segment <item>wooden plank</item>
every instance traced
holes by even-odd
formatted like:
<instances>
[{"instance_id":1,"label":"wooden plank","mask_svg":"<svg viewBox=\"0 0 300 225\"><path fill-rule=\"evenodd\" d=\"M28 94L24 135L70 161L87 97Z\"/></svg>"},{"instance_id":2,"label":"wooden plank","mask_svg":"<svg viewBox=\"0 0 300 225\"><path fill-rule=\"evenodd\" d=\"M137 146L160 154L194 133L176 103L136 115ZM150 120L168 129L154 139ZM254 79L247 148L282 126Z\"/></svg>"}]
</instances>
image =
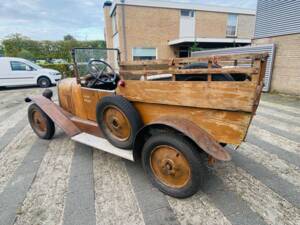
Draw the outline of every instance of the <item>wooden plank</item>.
<instances>
[{"instance_id":1,"label":"wooden plank","mask_svg":"<svg viewBox=\"0 0 300 225\"><path fill-rule=\"evenodd\" d=\"M116 92L131 101L138 102L185 106L212 109L220 109L232 111L239 111L252 112L252 106L253 108L256 85L250 82L197 82L175 81L139 81L127 80L125 86L126 87L118 87Z\"/></svg>"},{"instance_id":2,"label":"wooden plank","mask_svg":"<svg viewBox=\"0 0 300 225\"><path fill-rule=\"evenodd\" d=\"M81 88L83 103L84 104L84 108L86 111L87 115L87 119L94 121L96 121L96 107L99 100L100 99L105 96L109 96L114 94L114 92L108 91L100 91L96 89L82 88Z\"/></svg>"},{"instance_id":3,"label":"wooden plank","mask_svg":"<svg viewBox=\"0 0 300 225\"><path fill-rule=\"evenodd\" d=\"M85 104L84 104L82 96L81 87L79 84L73 84L72 87L72 93L73 111L73 115L75 115L83 119L87 119L87 113L85 108Z\"/></svg>"},{"instance_id":4,"label":"wooden plank","mask_svg":"<svg viewBox=\"0 0 300 225\"><path fill-rule=\"evenodd\" d=\"M70 117L72 121L81 131L82 132L88 133L94 135L94 136L103 137L103 135L98 125L95 121L85 120L87 119L82 119L78 117L74 116L73 116L71 117Z\"/></svg>"},{"instance_id":5,"label":"wooden plank","mask_svg":"<svg viewBox=\"0 0 300 225\"><path fill-rule=\"evenodd\" d=\"M188 75L197 74L195 75L204 74L222 74L226 73L235 74L257 74L259 69L255 68L235 67L231 67L229 68L223 68L193 69L178 69L158 70L121 70L120 73L124 75L128 74L129 75L145 75L145 73L152 75L159 74L177 74Z\"/></svg>"},{"instance_id":6,"label":"wooden plank","mask_svg":"<svg viewBox=\"0 0 300 225\"><path fill-rule=\"evenodd\" d=\"M81 133L77 135L73 137L72 136L72 140L89 146L93 147L93 148L113 154L131 161L134 161L133 152L133 151L121 149L116 147L109 143L106 139L98 137L85 133Z\"/></svg>"},{"instance_id":7,"label":"wooden plank","mask_svg":"<svg viewBox=\"0 0 300 225\"><path fill-rule=\"evenodd\" d=\"M246 59L257 59L266 58L268 55L268 53L262 53L256 54L258 53L253 53L251 54L242 54L222 55L215 56L213 55L209 56L205 56L186 58L164 59L157 60L137 61L133 61L121 62L119 66L137 65L150 65L165 64L169 65L171 60L175 64L186 63L201 62L210 60L216 57L218 61L226 60L225 61L231 60Z\"/></svg>"},{"instance_id":8,"label":"wooden plank","mask_svg":"<svg viewBox=\"0 0 300 225\"><path fill-rule=\"evenodd\" d=\"M167 116L176 117L190 120L191 121L206 131L214 137L216 141L224 143L236 144L240 144L246 134L247 127L251 118L251 113L241 112L234 112L219 110L215 110L195 108L189 107L179 106L175 106L156 104L143 103L139 102L134 102L135 109L137 109L143 120L144 124L148 124L161 118Z\"/></svg>"}]
</instances>

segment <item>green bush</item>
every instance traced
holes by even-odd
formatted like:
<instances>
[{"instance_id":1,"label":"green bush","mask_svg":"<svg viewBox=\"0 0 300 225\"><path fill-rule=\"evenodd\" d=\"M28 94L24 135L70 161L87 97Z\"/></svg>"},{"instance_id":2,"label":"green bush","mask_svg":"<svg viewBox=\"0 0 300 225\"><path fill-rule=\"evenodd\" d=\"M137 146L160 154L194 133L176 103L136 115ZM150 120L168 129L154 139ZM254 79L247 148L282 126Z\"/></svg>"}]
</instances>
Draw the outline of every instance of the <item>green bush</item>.
<instances>
[{"instance_id":1,"label":"green bush","mask_svg":"<svg viewBox=\"0 0 300 225\"><path fill-rule=\"evenodd\" d=\"M74 71L70 70L70 64L40 64L41 67L46 68L53 69L59 71L63 76L64 77L73 77L73 72Z\"/></svg>"}]
</instances>

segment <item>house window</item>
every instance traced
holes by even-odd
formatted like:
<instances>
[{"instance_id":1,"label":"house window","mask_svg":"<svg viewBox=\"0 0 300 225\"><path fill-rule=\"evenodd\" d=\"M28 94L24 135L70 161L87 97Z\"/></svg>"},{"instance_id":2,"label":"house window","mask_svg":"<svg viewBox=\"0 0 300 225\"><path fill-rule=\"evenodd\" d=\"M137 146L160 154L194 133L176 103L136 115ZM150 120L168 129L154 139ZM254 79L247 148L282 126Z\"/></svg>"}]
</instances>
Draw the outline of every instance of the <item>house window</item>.
<instances>
[{"instance_id":1,"label":"house window","mask_svg":"<svg viewBox=\"0 0 300 225\"><path fill-rule=\"evenodd\" d=\"M227 25L226 36L229 37L236 37L237 35L237 30L238 16L235 14L229 14L228 17Z\"/></svg>"},{"instance_id":2,"label":"house window","mask_svg":"<svg viewBox=\"0 0 300 225\"><path fill-rule=\"evenodd\" d=\"M182 9L181 12L181 16L186 17L194 17L194 11L192 10L188 10Z\"/></svg>"},{"instance_id":3,"label":"house window","mask_svg":"<svg viewBox=\"0 0 300 225\"><path fill-rule=\"evenodd\" d=\"M115 11L112 15L112 27L113 35L117 33L118 29L117 28L117 24L116 13Z\"/></svg>"},{"instance_id":4,"label":"house window","mask_svg":"<svg viewBox=\"0 0 300 225\"><path fill-rule=\"evenodd\" d=\"M133 59L134 61L143 60L152 60L156 59L156 48L133 48Z\"/></svg>"}]
</instances>

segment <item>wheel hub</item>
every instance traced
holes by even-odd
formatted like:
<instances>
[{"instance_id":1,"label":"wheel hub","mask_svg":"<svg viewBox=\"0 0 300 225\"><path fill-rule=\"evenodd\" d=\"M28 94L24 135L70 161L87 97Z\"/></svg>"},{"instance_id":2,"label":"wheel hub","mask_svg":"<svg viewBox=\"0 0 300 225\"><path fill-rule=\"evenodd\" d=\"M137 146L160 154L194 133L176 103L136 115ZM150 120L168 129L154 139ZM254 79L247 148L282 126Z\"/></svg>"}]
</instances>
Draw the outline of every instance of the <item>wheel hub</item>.
<instances>
[{"instance_id":1,"label":"wheel hub","mask_svg":"<svg viewBox=\"0 0 300 225\"><path fill-rule=\"evenodd\" d=\"M150 161L151 168L156 178L161 182L166 185L170 187L176 188L180 188L184 186L188 183L191 178L191 171L190 166L187 160L184 155L180 153L180 151L170 146L158 146L151 152Z\"/></svg>"},{"instance_id":2,"label":"wheel hub","mask_svg":"<svg viewBox=\"0 0 300 225\"><path fill-rule=\"evenodd\" d=\"M169 159L165 159L164 161L163 159L162 166L162 171L163 171L165 175L173 175L174 177L175 173L175 166L173 161Z\"/></svg>"},{"instance_id":3,"label":"wheel hub","mask_svg":"<svg viewBox=\"0 0 300 225\"><path fill-rule=\"evenodd\" d=\"M41 113L37 111L34 111L33 114L33 120L34 124L33 124L37 131L41 132L41 133L46 131L46 122L43 117Z\"/></svg>"},{"instance_id":4,"label":"wheel hub","mask_svg":"<svg viewBox=\"0 0 300 225\"><path fill-rule=\"evenodd\" d=\"M121 110L114 106L110 106L105 109L104 114L104 123L109 132L110 136L111 135L115 138L121 141L125 141L129 139L131 134L131 126L127 118Z\"/></svg>"}]
</instances>

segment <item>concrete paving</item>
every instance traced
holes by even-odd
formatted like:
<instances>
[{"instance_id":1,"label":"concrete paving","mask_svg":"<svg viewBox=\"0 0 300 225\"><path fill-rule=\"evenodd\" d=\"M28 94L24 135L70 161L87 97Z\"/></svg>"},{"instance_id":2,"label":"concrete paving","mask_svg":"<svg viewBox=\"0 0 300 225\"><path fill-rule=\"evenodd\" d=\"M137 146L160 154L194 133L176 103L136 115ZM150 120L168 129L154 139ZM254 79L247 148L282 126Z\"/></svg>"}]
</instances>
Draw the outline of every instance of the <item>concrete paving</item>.
<instances>
[{"instance_id":1,"label":"concrete paving","mask_svg":"<svg viewBox=\"0 0 300 225\"><path fill-rule=\"evenodd\" d=\"M139 162L133 163L88 147L70 141L58 127L53 140L49 141L39 140L28 125L27 118L27 105L24 101L25 96L43 93L41 88L0 89L0 225L18 224L23 225L93 224L114 225L167 225L231 225L300 225L300 100L287 96L264 94L255 119L251 126L245 143L236 151L230 146L226 147L232 156L232 161L224 163L219 162L208 168L206 182L196 195L187 199L177 199L164 195L151 185L145 175Z\"/></svg>"}]
</instances>

